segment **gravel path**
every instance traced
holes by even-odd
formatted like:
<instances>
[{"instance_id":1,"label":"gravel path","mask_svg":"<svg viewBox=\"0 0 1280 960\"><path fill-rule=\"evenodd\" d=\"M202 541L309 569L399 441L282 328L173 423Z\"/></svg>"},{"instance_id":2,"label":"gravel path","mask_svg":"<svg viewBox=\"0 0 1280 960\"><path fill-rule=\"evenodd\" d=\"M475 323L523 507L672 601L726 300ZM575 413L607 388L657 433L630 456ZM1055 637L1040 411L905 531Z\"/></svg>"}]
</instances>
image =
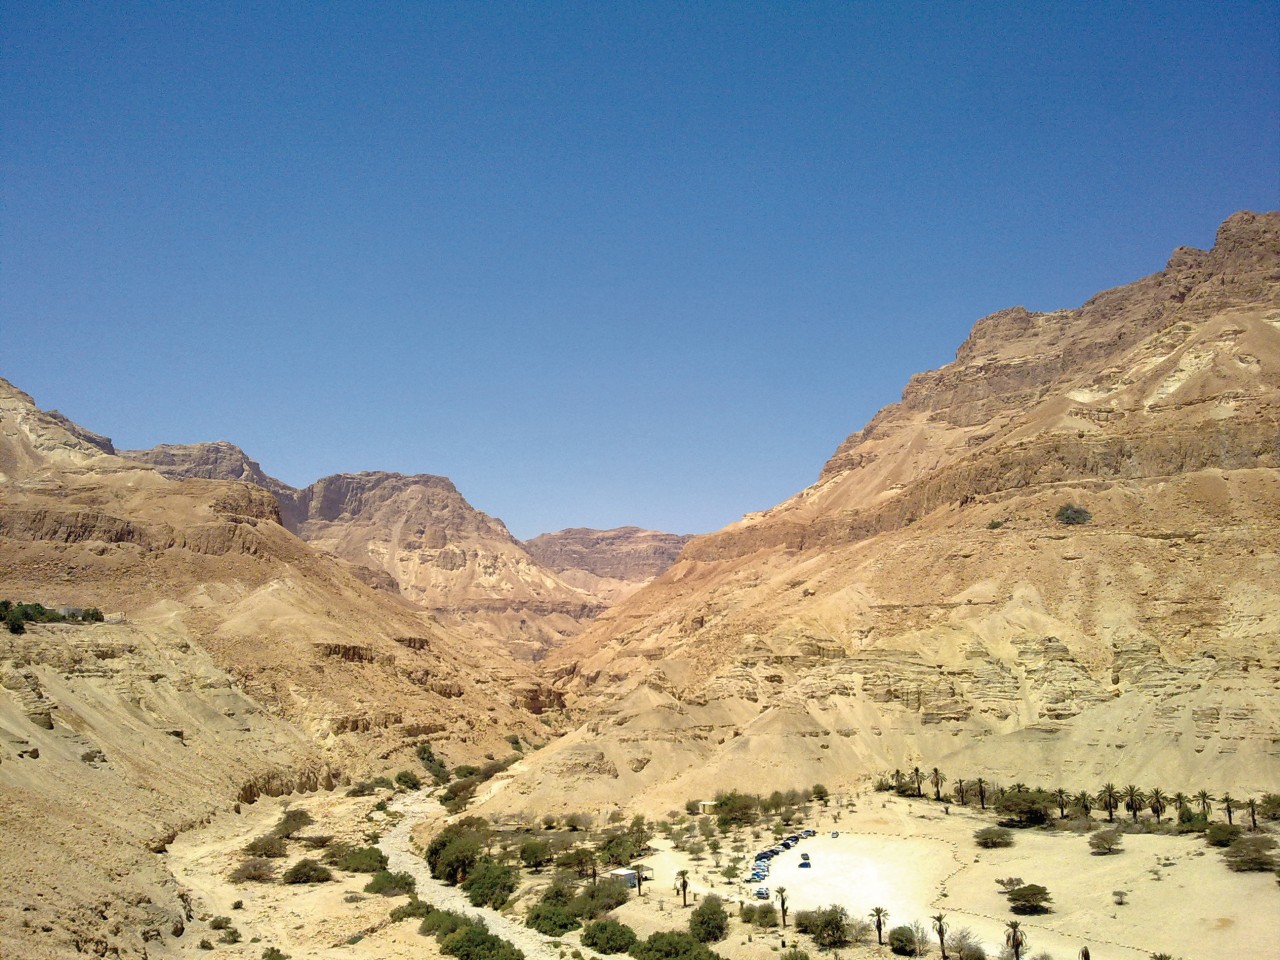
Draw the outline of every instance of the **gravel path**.
<instances>
[{"instance_id":1,"label":"gravel path","mask_svg":"<svg viewBox=\"0 0 1280 960\"><path fill-rule=\"evenodd\" d=\"M402 817L380 838L379 845L388 858L390 871L407 872L416 879L418 898L440 908L449 910L483 921L491 933L511 942L524 953L527 960L561 960L561 950L553 946L551 939L488 907L479 908L472 905L462 890L432 878L425 860L414 852L410 837L412 829L424 817L426 806L435 806L435 801L425 797L420 793L412 792L395 799L389 806ZM575 935L558 938L568 948L577 947L586 957L601 960L596 953L580 946Z\"/></svg>"}]
</instances>

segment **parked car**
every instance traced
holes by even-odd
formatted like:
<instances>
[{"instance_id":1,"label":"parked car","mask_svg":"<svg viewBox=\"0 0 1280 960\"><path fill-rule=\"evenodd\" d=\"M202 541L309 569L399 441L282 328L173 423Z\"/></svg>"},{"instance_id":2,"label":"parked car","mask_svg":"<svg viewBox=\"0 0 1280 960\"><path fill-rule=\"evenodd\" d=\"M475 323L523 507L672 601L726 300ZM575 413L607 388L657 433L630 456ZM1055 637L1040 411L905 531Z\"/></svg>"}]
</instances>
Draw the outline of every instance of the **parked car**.
<instances>
[{"instance_id":1,"label":"parked car","mask_svg":"<svg viewBox=\"0 0 1280 960\"><path fill-rule=\"evenodd\" d=\"M807 853L801 853L801 861L809 861L811 856Z\"/></svg>"},{"instance_id":2,"label":"parked car","mask_svg":"<svg viewBox=\"0 0 1280 960\"><path fill-rule=\"evenodd\" d=\"M838 838L839 834L839 831L834 831L830 834L832 838Z\"/></svg>"},{"instance_id":3,"label":"parked car","mask_svg":"<svg viewBox=\"0 0 1280 960\"><path fill-rule=\"evenodd\" d=\"M757 899L768 900L770 899L770 894L767 887L759 887L755 892L755 896Z\"/></svg>"},{"instance_id":4,"label":"parked car","mask_svg":"<svg viewBox=\"0 0 1280 960\"><path fill-rule=\"evenodd\" d=\"M799 868L811 868L812 864L811 861L804 860L799 863Z\"/></svg>"},{"instance_id":5,"label":"parked car","mask_svg":"<svg viewBox=\"0 0 1280 960\"><path fill-rule=\"evenodd\" d=\"M806 829L802 832L802 836L807 837L812 837L816 836L816 830L812 829Z\"/></svg>"}]
</instances>

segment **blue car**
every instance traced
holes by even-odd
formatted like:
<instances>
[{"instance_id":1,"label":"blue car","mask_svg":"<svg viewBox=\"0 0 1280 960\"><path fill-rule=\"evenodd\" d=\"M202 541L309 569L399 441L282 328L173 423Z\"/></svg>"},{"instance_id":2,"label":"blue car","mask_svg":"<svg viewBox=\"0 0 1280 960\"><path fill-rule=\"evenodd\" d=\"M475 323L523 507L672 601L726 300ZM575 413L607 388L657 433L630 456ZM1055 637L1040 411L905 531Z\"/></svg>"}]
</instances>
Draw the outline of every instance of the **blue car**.
<instances>
[{"instance_id":1,"label":"blue car","mask_svg":"<svg viewBox=\"0 0 1280 960\"><path fill-rule=\"evenodd\" d=\"M811 868L812 864L811 861L805 860L799 863L799 868Z\"/></svg>"}]
</instances>

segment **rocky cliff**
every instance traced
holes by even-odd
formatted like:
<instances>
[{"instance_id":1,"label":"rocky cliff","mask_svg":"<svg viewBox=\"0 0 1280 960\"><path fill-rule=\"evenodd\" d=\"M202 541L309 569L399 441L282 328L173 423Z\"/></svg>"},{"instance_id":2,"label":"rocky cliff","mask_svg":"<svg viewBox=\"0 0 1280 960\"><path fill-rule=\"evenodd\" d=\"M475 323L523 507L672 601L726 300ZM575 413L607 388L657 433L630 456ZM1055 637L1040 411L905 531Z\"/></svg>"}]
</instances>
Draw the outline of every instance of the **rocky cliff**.
<instances>
[{"instance_id":1,"label":"rocky cliff","mask_svg":"<svg viewBox=\"0 0 1280 960\"><path fill-rule=\"evenodd\" d=\"M534 560L574 586L615 602L634 592L670 567L691 537L654 531L629 526L607 530L575 528L544 534L523 542L523 546Z\"/></svg>"},{"instance_id":2,"label":"rocky cliff","mask_svg":"<svg viewBox=\"0 0 1280 960\"><path fill-rule=\"evenodd\" d=\"M850 782L876 771L920 763L962 774L1088 787L1107 778L1250 792L1280 782L1280 554L1280 215L1243 213L1223 223L1212 251L1178 249L1160 273L1097 296L1078 309L1036 314L1017 307L980 320L950 365L912 378L901 399L840 445L815 484L777 507L690 543L671 570L603 616L553 660L562 688L587 722L549 752L506 801L536 807L555 803L571 780L578 804L640 795L661 806L722 787ZM1084 508L1089 522L1063 523L1058 512L1068 504Z\"/></svg>"}]
</instances>

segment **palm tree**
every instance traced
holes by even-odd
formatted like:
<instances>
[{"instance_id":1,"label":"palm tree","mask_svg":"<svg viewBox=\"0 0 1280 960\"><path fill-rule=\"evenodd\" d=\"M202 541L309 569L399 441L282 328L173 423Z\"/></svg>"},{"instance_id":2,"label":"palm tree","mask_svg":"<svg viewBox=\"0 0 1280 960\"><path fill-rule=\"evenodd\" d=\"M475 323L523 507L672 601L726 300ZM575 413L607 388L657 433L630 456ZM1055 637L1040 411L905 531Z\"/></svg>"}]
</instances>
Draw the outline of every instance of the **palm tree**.
<instances>
[{"instance_id":1,"label":"palm tree","mask_svg":"<svg viewBox=\"0 0 1280 960\"><path fill-rule=\"evenodd\" d=\"M935 789L935 800L941 802L941 785L948 780L935 765L929 776L929 780Z\"/></svg>"},{"instance_id":2,"label":"palm tree","mask_svg":"<svg viewBox=\"0 0 1280 960\"><path fill-rule=\"evenodd\" d=\"M682 897L682 906L687 908L688 873L690 872L685 868L677 872L677 887Z\"/></svg>"},{"instance_id":3,"label":"palm tree","mask_svg":"<svg viewBox=\"0 0 1280 960\"><path fill-rule=\"evenodd\" d=\"M1169 798L1158 786L1151 790L1147 796L1147 802L1150 810L1156 817L1158 824L1161 820L1161 816L1167 807Z\"/></svg>"},{"instance_id":4,"label":"palm tree","mask_svg":"<svg viewBox=\"0 0 1280 960\"><path fill-rule=\"evenodd\" d=\"M785 887L781 886L776 888L776 895L779 902L779 906L782 920L782 927L786 928L787 908L787 891Z\"/></svg>"},{"instance_id":5,"label":"palm tree","mask_svg":"<svg viewBox=\"0 0 1280 960\"><path fill-rule=\"evenodd\" d=\"M979 777L975 781L978 791L981 809L985 810L985 801L986 797L985 792L985 782L983 778Z\"/></svg>"},{"instance_id":6,"label":"palm tree","mask_svg":"<svg viewBox=\"0 0 1280 960\"><path fill-rule=\"evenodd\" d=\"M883 945L883 929L887 922L888 912L886 908L880 907L874 907L870 915L876 930L877 935L878 945Z\"/></svg>"},{"instance_id":7,"label":"palm tree","mask_svg":"<svg viewBox=\"0 0 1280 960\"><path fill-rule=\"evenodd\" d=\"M1070 794L1064 788L1060 787L1054 791L1054 796L1060 808L1060 819L1065 819L1067 806L1071 799Z\"/></svg>"},{"instance_id":8,"label":"palm tree","mask_svg":"<svg viewBox=\"0 0 1280 960\"><path fill-rule=\"evenodd\" d=\"M1206 791L1202 789L1195 796L1195 802L1200 806L1202 814L1207 818L1211 810L1211 804L1215 799Z\"/></svg>"},{"instance_id":9,"label":"palm tree","mask_svg":"<svg viewBox=\"0 0 1280 960\"><path fill-rule=\"evenodd\" d=\"M1121 798L1121 794L1113 783L1106 783L1097 796L1097 802L1107 811L1108 817L1108 822L1114 822L1114 813L1120 802Z\"/></svg>"},{"instance_id":10,"label":"palm tree","mask_svg":"<svg viewBox=\"0 0 1280 960\"><path fill-rule=\"evenodd\" d=\"M1027 936L1021 929L1019 920L1011 920L1006 923L1007 928L1005 938L1006 945L1012 952L1013 960L1021 960L1021 954L1027 943Z\"/></svg>"},{"instance_id":11,"label":"palm tree","mask_svg":"<svg viewBox=\"0 0 1280 960\"><path fill-rule=\"evenodd\" d=\"M967 799L967 790L965 781L962 779L957 779L953 786L953 794L960 805L966 805Z\"/></svg>"},{"instance_id":12,"label":"palm tree","mask_svg":"<svg viewBox=\"0 0 1280 960\"><path fill-rule=\"evenodd\" d=\"M910 777L914 781L917 796L922 796L922 784L925 778L925 774L921 770L919 766L915 766L911 772Z\"/></svg>"},{"instance_id":13,"label":"palm tree","mask_svg":"<svg viewBox=\"0 0 1280 960\"><path fill-rule=\"evenodd\" d=\"M932 917L932 927L939 937L941 952L941 960L947 960L947 956L945 939L945 935L948 929L944 914L941 913Z\"/></svg>"},{"instance_id":14,"label":"palm tree","mask_svg":"<svg viewBox=\"0 0 1280 960\"><path fill-rule=\"evenodd\" d=\"M1246 808L1250 816L1251 824L1251 831L1257 831L1257 824L1256 819L1258 802L1255 798L1250 798L1245 803Z\"/></svg>"},{"instance_id":15,"label":"palm tree","mask_svg":"<svg viewBox=\"0 0 1280 960\"><path fill-rule=\"evenodd\" d=\"M1139 813L1145 804L1146 799L1145 795L1136 785L1130 784L1125 787L1123 793L1125 808L1131 812L1134 822L1137 822Z\"/></svg>"},{"instance_id":16,"label":"palm tree","mask_svg":"<svg viewBox=\"0 0 1280 960\"><path fill-rule=\"evenodd\" d=\"M1238 802L1227 793L1220 798L1220 802L1227 817L1229 826L1233 823L1233 805Z\"/></svg>"},{"instance_id":17,"label":"palm tree","mask_svg":"<svg viewBox=\"0 0 1280 960\"><path fill-rule=\"evenodd\" d=\"M1180 791L1174 794L1172 800L1179 819L1181 819L1183 810L1189 808L1190 798L1184 793Z\"/></svg>"},{"instance_id":18,"label":"palm tree","mask_svg":"<svg viewBox=\"0 0 1280 960\"><path fill-rule=\"evenodd\" d=\"M895 788L899 792L906 777L900 769L895 769L891 775Z\"/></svg>"},{"instance_id":19,"label":"palm tree","mask_svg":"<svg viewBox=\"0 0 1280 960\"><path fill-rule=\"evenodd\" d=\"M1086 818L1090 817L1093 801L1093 799L1088 792L1081 790L1073 799L1074 804L1079 807Z\"/></svg>"},{"instance_id":20,"label":"palm tree","mask_svg":"<svg viewBox=\"0 0 1280 960\"><path fill-rule=\"evenodd\" d=\"M1016 782L1010 789L1012 793L1026 793L1029 789L1026 785L1020 782Z\"/></svg>"}]
</instances>

